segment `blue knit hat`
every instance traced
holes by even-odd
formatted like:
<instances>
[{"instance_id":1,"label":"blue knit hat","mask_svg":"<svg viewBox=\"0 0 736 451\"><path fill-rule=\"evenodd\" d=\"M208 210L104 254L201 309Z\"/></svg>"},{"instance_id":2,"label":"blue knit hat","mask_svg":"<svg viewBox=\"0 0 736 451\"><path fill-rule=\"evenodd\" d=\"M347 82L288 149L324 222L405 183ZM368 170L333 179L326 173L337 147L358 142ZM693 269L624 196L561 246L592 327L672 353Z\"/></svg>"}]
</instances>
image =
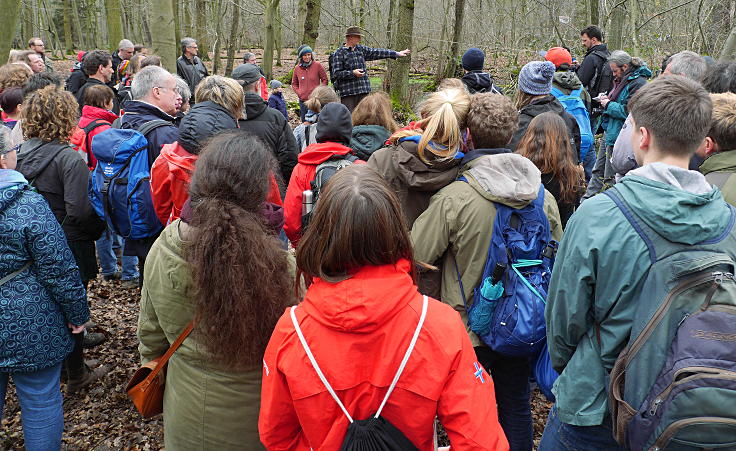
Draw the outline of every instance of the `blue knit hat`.
<instances>
[{"instance_id":1,"label":"blue knit hat","mask_svg":"<svg viewBox=\"0 0 736 451\"><path fill-rule=\"evenodd\" d=\"M528 63L520 70L518 81L518 89L525 93L533 95L545 95L551 92L553 78L555 71L555 65L548 61L533 61Z\"/></svg>"},{"instance_id":2,"label":"blue knit hat","mask_svg":"<svg viewBox=\"0 0 736 451\"><path fill-rule=\"evenodd\" d=\"M481 70L483 69L485 54L481 49L477 48L470 48L463 54L462 59L462 65L463 69L470 71L475 70Z\"/></svg>"},{"instance_id":3,"label":"blue knit hat","mask_svg":"<svg viewBox=\"0 0 736 451\"><path fill-rule=\"evenodd\" d=\"M303 55L307 54L308 53L313 53L313 52L312 48L307 45L303 45L299 50L298 55L298 59L301 59Z\"/></svg>"}]
</instances>

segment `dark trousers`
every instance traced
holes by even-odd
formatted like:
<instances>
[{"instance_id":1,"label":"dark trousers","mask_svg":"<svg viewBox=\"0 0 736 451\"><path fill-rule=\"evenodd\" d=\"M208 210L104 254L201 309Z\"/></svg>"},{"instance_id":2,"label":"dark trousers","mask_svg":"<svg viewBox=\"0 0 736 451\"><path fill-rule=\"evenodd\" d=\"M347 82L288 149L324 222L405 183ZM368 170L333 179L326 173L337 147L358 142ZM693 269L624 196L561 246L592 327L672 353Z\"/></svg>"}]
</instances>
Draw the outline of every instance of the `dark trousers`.
<instances>
[{"instance_id":1,"label":"dark trousers","mask_svg":"<svg viewBox=\"0 0 736 451\"><path fill-rule=\"evenodd\" d=\"M604 425L594 426L577 426L566 424L560 421L557 415L557 409L554 405L548 416L547 422L538 449L540 451L585 451L589 450L602 451L618 451L623 449L614 439L610 420L604 421Z\"/></svg>"},{"instance_id":2,"label":"dark trousers","mask_svg":"<svg viewBox=\"0 0 736 451\"><path fill-rule=\"evenodd\" d=\"M306 122L305 121L305 119L308 109L305 104L302 100L299 100L299 107L300 123Z\"/></svg>"},{"instance_id":3,"label":"dark trousers","mask_svg":"<svg viewBox=\"0 0 736 451\"><path fill-rule=\"evenodd\" d=\"M146 258L153 244L159 236L160 232L154 236L141 239L132 239L126 240L123 254L127 256L134 256L138 258L139 272L140 275L139 280L139 287L142 288L144 277L144 270Z\"/></svg>"},{"instance_id":4,"label":"dark trousers","mask_svg":"<svg viewBox=\"0 0 736 451\"><path fill-rule=\"evenodd\" d=\"M531 451L533 447L533 425L531 413L529 377L532 372L528 357L511 357L493 351L489 348L484 346L474 347L478 361L490 374L493 380L498 411L499 421L510 444L510 451Z\"/></svg>"},{"instance_id":5,"label":"dark trousers","mask_svg":"<svg viewBox=\"0 0 736 451\"><path fill-rule=\"evenodd\" d=\"M340 99L341 103L347 107L351 113L362 99L366 97L368 93L360 94L346 96L341 96Z\"/></svg>"},{"instance_id":6,"label":"dark trousers","mask_svg":"<svg viewBox=\"0 0 736 451\"><path fill-rule=\"evenodd\" d=\"M71 353L67 357L65 361L65 365L69 380L70 379L80 378L84 371L84 350L83 346L84 332L71 334L74 341L74 347ZM86 290L90 280L82 280Z\"/></svg>"}]
</instances>

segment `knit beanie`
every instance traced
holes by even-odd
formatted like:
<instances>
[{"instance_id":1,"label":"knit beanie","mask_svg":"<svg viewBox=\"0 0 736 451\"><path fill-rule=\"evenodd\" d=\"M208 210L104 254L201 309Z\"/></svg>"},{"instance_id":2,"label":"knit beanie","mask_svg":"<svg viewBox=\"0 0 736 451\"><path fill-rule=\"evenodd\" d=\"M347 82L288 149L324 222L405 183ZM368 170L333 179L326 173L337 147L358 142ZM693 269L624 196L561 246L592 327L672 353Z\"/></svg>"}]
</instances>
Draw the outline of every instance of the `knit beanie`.
<instances>
[{"instance_id":1,"label":"knit beanie","mask_svg":"<svg viewBox=\"0 0 736 451\"><path fill-rule=\"evenodd\" d=\"M468 71L479 70L483 69L485 54L481 49L477 48L470 48L463 54L462 59L462 68Z\"/></svg>"},{"instance_id":2,"label":"knit beanie","mask_svg":"<svg viewBox=\"0 0 736 451\"><path fill-rule=\"evenodd\" d=\"M282 88L282 83L278 80L271 80L269 84L271 90L272 89Z\"/></svg>"},{"instance_id":3,"label":"knit beanie","mask_svg":"<svg viewBox=\"0 0 736 451\"><path fill-rule=\"evenodd\" d=\"M331 102L324 106L319 115L317 122L316 140L318 143L327 142L337 142L348 146L352 136L352 120L350 111L346 106L338 102Z\"/></svg>"},{"instance_id":4,"label":"knit beanie","mask_svg":"<svg viewBox=\"0 0 736 451\"><path fill-rule=\"evenodd\" d=\"M305 45L301 47L298 52L298 59L300 59L301 61L302 56L308 53L313 53L313 52L312 48L307 45Z\"/></svg>"},{"instance_id":5,"label":"knit beanie","mask_svg":"<svg viewBox=\"0 0 736 451\"><path fill-rule=\"evenodd\" d=\"M533 61L528 63L520 70L518 81L518 89L525 93L533 95L545 95L551 92L553 78L555 71L555 65L548 61Z\"/></svg>"}]
</instances>

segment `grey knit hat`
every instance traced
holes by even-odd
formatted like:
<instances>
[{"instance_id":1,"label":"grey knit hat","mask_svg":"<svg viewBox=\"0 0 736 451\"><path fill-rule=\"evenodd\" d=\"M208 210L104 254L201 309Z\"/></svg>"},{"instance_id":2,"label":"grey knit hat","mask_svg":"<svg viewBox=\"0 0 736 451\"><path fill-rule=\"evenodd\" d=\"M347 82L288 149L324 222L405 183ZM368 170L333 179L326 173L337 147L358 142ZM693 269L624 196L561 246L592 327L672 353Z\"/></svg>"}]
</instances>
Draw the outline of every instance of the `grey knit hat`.
<instances>
[{"instance_id":1,"label":"grey knit hat","mask_svg":"<svg viewBox=\"0 0 736 451\"><path fill-rule=\"evenodd\" d=\"M532 61L523 66L519 74L518 85L519 90L528 94L535 95L543 95L551 92L553 78L555 71L555 65L548 61Z\"/></svg>"}]
</instances>

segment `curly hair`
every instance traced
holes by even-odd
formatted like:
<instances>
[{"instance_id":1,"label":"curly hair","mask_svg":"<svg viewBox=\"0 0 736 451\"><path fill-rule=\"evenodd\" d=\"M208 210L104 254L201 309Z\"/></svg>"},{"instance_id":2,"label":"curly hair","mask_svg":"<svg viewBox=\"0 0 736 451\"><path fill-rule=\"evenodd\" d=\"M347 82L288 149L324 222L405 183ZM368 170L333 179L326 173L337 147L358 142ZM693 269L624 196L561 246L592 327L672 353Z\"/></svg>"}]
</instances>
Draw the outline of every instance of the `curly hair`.
<instances>
[{"instance_id":1,"label":"curly hair","mask_svg":"<svg viewBox=\"0 0 736 451\"><path fill-rule=\"evenodd\" d=\"M294 304L293 281L287 257L278 238L269 228L261 211L270 187L269 180L275 166L274 158L262 142L241 131L219 134L205 147L199 157L189 190L192 201L191 233L185 241L184 255L191 268L194 288L195 311L203 343L213 361L231 369L243 369L259 363L277 321L287 306Z\"/></svg>"},{"instance_id":2,"label":"curly hair","mask_svg":"<svg viewBox=\"0 0 736 451\"><path fill-rule=\"evenodd\" d=\"M470 108L467 119L467 125L475 148L500 148L506 146L517 129L518 113L509 99L501 94L489 93L480 93L472 96Z\"/></svg>"},{"instance_id":3,"label":"curly hair","mask_svg":"<svg viewBox=\"0 0 736 451\"><path fill-rule=\"evenodd\" d=\"M11 63L0 66L0 92L11 87L23 87L23 86L33 73L27 65L22 63Z\"/></svg>"},{"instance_id":4,"label":"curly hair","mask_svg":"<svg viewBox=\"0 0 736 451\"><path fill-rule=\"evenodd\" d=\"M21 116L23 121L23 132L26 139L39 138L43 141L48 142L55 140L67 144L78 122L78 105L72 94L54 85L50 85L28 95L24 102Z\"/></svg>"}]
</instances>

